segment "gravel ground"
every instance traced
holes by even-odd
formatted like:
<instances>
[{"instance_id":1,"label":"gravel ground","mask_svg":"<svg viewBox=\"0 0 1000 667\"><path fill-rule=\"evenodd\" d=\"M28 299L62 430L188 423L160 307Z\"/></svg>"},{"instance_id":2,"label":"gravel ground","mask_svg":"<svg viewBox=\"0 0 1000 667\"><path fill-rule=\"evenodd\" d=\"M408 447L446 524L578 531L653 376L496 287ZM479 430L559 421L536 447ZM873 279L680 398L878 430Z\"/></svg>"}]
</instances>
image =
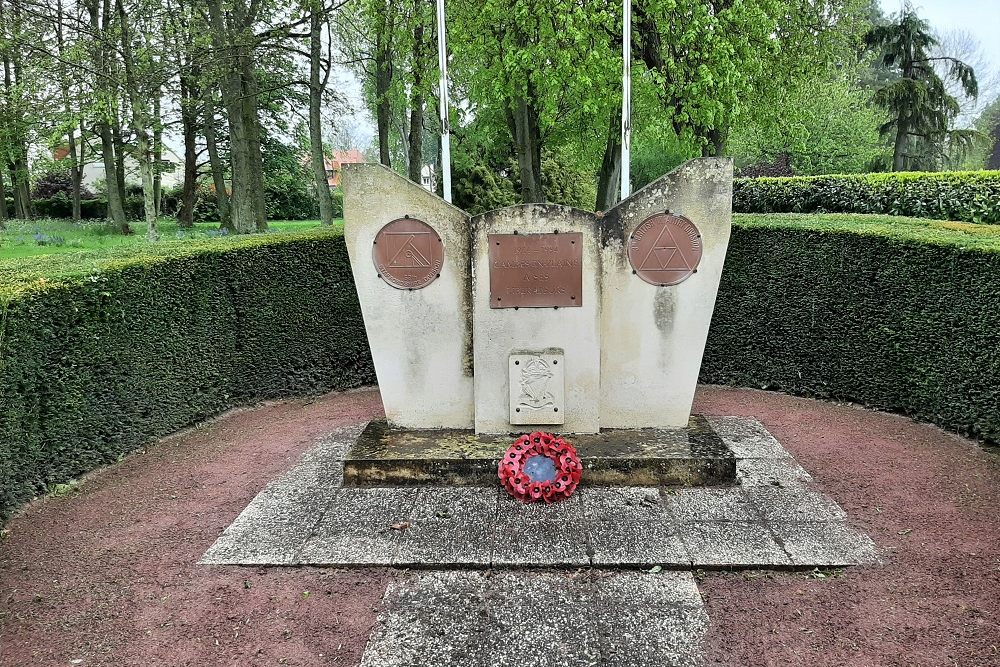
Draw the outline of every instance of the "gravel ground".
<instances>
[{"instance_id":1,"label":"gravel ground","mask_svg":"<svg viewBox=\"0 0 1000 667\"><path fill-rule=\"evenodd\" d=\"M381 569L340 571L312 568L247 568L198 566L195 562L268 481L290 467L317 438L336 428L381 414L377 393L368 391L329 395L310 401L290 401L237 412L163 441L121 463L89 476L71 495L36 502L9 524L0 548L0 666L29 665L357 665L375 619L377 604L394 573ZM695 410L708 414L757 416L884 552L885 565L832 572L820 579L801 574L707 574L700 583L711 621L706 650L709 665L1000 665L1000 467L994 457L965 440L897 416L763 392L709 387L700 389Z\"/></svg>"}]
</instances>

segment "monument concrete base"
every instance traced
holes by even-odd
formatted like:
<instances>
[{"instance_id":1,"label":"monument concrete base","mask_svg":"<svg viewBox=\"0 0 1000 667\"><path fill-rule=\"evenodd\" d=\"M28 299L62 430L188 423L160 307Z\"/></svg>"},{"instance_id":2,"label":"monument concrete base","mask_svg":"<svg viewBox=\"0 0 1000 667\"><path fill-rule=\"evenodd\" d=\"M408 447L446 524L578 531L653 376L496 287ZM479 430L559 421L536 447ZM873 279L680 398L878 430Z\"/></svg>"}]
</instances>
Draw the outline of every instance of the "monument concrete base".
<instances>
[{"instance_id":1,"label":"monument concrete base","mask_svg":"<svg viewBox=\"0 0 1000 667\"><path fill-rule=\"evenodd\" d=\"M674 429L603 429L600 433L566 436L575 447L585 467L582 484L594 486L721 486L736 483L736 457L704 417L692 416L687 427ZM471 430L450 429L436 430L416 430L392 427L384 421L371 421L349 451L344 462L344 485L360 487L433 485L466 486L488 486L497 484L497 464L516 436L512 434L477 434Z\"/></svg>"}]
</instances>

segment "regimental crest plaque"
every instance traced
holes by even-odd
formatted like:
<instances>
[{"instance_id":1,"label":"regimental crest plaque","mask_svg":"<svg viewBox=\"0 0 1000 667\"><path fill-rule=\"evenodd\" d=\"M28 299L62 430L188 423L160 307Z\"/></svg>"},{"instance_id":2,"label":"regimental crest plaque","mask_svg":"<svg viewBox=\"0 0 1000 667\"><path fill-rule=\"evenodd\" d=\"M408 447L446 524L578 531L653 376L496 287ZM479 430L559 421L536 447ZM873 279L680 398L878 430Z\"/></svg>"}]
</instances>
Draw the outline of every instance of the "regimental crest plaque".
<instances>
[{"instance_id":1,"label":"regimental crest plaque","mask_svg":"<svg viewBox=\"0 0 1000 667\"><path fill-rule=\"evenodd\" d=\"M552 349L544 352L519 352L510 354L509 361L510 423L514 425L556 425L565 423L565 393L564 352L560 349Z\"/></svg>"},{"instance_id":2,"label":"regimental crest plaque","mask_svg":"<svg viewBox=\"0 0 1000 667\"><path fill-rule=\"evenodd\" d=\"M376 235L373 246L373 261L380 277L388 284L398 289L410 290L424 288L439 277L444 258L444 251L442 239L428 224L418 219L406 217L387 223Z\"/></svg>"},{"instance_id":3,"label":"regimental crest plaque","mask_svg":"<svg viewBox=\"0 0 1000 667\"><path fill-rule=\"evenodd\" d=\"M703 246L700 232L690 220L682 216L666 213L647 217L630 235L628 243L628 257L634 273L646 282L658 286L667 286L679 284L696 272L701 259Z\"/></svg>"},{"instance_id":4,"label":"regimental crest plaque","mask_svg":"<svg viewBox=\"0 0 1000 667\"><path fill-rule=\"evenodd\" d=\"M583 234L578 232L534 234L488 234L490 283L490 308L545 307L582 307L583 278Z\"/></svg>"}]
</instances>

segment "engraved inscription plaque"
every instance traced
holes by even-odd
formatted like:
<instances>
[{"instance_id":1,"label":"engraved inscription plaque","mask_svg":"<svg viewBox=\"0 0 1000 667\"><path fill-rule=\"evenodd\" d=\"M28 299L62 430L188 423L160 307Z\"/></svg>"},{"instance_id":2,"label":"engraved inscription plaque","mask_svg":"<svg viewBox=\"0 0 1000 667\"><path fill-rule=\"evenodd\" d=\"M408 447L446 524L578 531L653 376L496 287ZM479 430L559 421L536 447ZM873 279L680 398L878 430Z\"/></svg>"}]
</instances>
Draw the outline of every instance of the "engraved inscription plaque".
<instances>
[{"instance_id":1,"label":"engraved inscription plaque","mask_svg":"<svg viewBox=\"0 0 1000 667\"><path fill-rule=\"evenodd\" d=\"M628 257L634 273L647 283L659 286L675 285L682 282L696 272L702 255L702 238L696 226L685 217L671 214L658 214L649 217L642 222L629 237L628 248Z\"/></svg>"},{"instance_id":2,"label":"engraved inscription plaque","mask_svg":"<svg viewBox=\"0 0 1000 667\"><path fill-rule=\"evenodd\" d=\"M583 234L578 232L541 234L489 234L490 308L539 307L582 307L582 292Z\"/></svg>"},{"instance_id":3,"label":"engraved inscription plaque","mask_svg":"<svg viewBox=\"0 0 1000 667\"><path fill-rule=\"evenodd\" d=\"M380 277L388 284L398 289L410 290L424 288L439 277L444 258L443 244L439 235L427 224L420 220L408 217L395 220L387 224L379 230L373 244L373 261Z\"/></svg>"},{"instance_id":4,"label":"engraved inscription plaque","mask_svg":"<svg viewBox=\"0 0 1000 667\"><path fill-rule=\"evenodd\" d=\"M509 357L509 405L510 413L509 422L513 425L557 425L565 423L565 367L563 350L553 349L543 352L534 352L512 353Z\"/></svg>"}]
</instances>

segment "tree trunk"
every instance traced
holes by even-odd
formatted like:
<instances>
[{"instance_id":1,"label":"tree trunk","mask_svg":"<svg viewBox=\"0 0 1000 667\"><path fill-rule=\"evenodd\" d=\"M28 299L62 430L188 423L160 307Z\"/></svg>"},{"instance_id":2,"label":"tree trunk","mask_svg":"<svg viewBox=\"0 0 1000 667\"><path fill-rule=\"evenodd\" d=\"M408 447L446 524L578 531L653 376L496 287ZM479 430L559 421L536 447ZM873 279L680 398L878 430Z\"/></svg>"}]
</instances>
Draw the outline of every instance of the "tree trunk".
<instances>
[{"instance_id":1,"label":"tree trunk","mask_svg":"<svg viewBox=\"0 0 1000 667\"><path fill-rule=\"evenodd\" d=\"M72 220L78 223L81 219L81 173L82 169L77 154L77 147L75 134L77 125L74 121L70 126L67 132L67 146L70 165L72 211ZM60 88L63 100L63 106L67 119L73 118L73 112L70 91L69 73L64 66L60 71ZM64 58L65 44L63 29L63 22L64 18L61 0L57 4L57 19L56 24L57 52L61 60ZM84 138L81 131L81 143Z\"/></svg>"},{"instance_id":2,"label":"tree trunk","mask_svg":"<svg viewBox=\"0 0 1000 667\"><path fill-rule=\"evenodd\" d=\"M184 144L184 172L180 205L177 213L178 225L183 228L192 228L195 220L193 215L197 192L197 121L193 92L186 75L182 75L180 86L180 108L183 140Z\"/></svg>"},{"instance_id":3,"label":"tree trunk","mask_svg":"<svg viewBox=\"0 0 1000 667\"><path fill-rule=\"evenodd\" d=\"M421 183L421 171L423 166L424 96L423 86L426 58L425 28L422 12L423 0L414 0L414 15L417 22L414 28L412 60L412 81L410 105L410 116L408 142L408 163L409 179L417 183Z\"/></svg>"},{"instance_id":4,"label":"tree trunk","mask_svg":"<svg viewBox=\"0 0 1000 667\"><path fill-rule=\"evenodd\" d=\"M906 170L906 159L905 152L909 131L909 119L905 116L901 116L897 122L897 129L893 153L893 171L897 172Z\"/></svg>"},{"instance_id":5,"label":"tree trunk","mask_svg":"<svg viewBox=\"0 0 1000 667\"><path fill-rule=\"evenodd\" d=\"M621 109L611 111L604 154L598 176L597 197L595 207L596 211L608 211L620 201L621 157Z\"/></svg>"},{"instance_id":6,"label":"tree trunk","mask_svg":"<svg viewBox=\"0 0 1000 667\"><path fill-rule=\"evenodd\" d=\"M509 119L512 129L517 155L521 185L522 202L527 203L544 202L545 198L542 181L541 164L541 144L538 112L534 105L534 94L533 87L529 82L526 95L519 95L513 102L513 107Z\"/></svg>"},{"instance_id":7,"label":"tree trunk","mask_svg":"<svg viewBox=\"0 0 1000 667\"><path fill-rule=\"evenodd\" d=\"M226 187L225 170L219 154L216 140L214 104L211 98L213 91L208 91L205 103L205 119L203 132L206 142L214 188L216 192L216 200L220 221L220 227L234 232L231 218L228 193Z\"/></svg>"},{"instance_id":8,"label":"tree trunk","mask_svg":"<svg viewBox=\"0 0 1000 667\"><path fill-rule=\"evenodd\" d=\"M0 230L6 229L6 223L8 216L6 202L6 188L5 181L3 177L3 170L0 166Z\"/></svg>"},{"instance_id":9,"label":"tree trunk","mask_svg":"<svg viewBox=\"0 0 1000 667\"><path fill-rule=\"evenodd\" d=\"M119 28L122 51L122 62L124 66L126 91L131 109L131 121L137 142L136 158L138 163L142 187L144 206L144 215L147 228L146 237L148 241L153 242L160 240L157 228L157 203L155 198L153 152L153 147L150 142L149 126L155 122L155 118L151 118L148 110L146 96L141 88L136 72L132 49L130 28L122 0L117 0L117 9L120 22Z\"/></svg>"},{"instance_id":10,"label":"tree trunk","mask_svg":"<svg viewBox=\"0 0 1000 667\"><path fill-rule=\"evenodd\" d=\"M114 226L124 234L131 234L131 229L125 216L122 199L124 191L120 186L121 180L118 173L113 134L109 121L109 110L104 110L94 125L101 142L101 151L106 180L108 205L108 215ZM104 0L102 7L99 0L86 0L84 4L89 14L91 34L93 38L91 45L91 61L96 72L105 72L105 54L103 40L104 36L101 25L102 9L105 26L109 17L109 0ZM112 92L108 88L108 78L101 76L95 77L96 93L106 99L112 97Z\"/></svg>"},{"instance_id":11,"label":"tree trunk","mask_svg":"<svg viewBox=\"0 0 1000 667\"><path fill-rule=\"evenodd\" d=\"M161 103L160 99L161 93L159 86L154 89L153 98L153 130L152 134L153 140L152 148L153 172L153 195L155 206L155 214L157 218L161 215L162 207L162 176L161 172L162 156L162 130Z\"/></svg>"},{"instance_id":12,"label":"tree trunk","mask_svg":"<svg viewBox=\"0 0 1000 667\"><path fill-rule=\"evenodd\" d=\"M387 166L391 166L389 138L391 117L391 100L389 95L394 75L393 65L392 36L395 14L391 1L385 5L387 10L379 13L379 24L376 33L375 56L375 95L377 131L378 137L380 162Z\"/></svg>"},{"instance_id":13,"label":"tree trunk","mask_svg":"<svg viewBox=\"0 0 1000 667\"><path fill-rule=\"evenodd\" d=\"M321 76L321 39L322 15L315 7L311 17L310 40L310 79L309 124L311 159L322 225L333 225L333 200L327 177L322 135L321 116L321 106L323 93L327 80L326 76Z\"/></svg>"},{"instance_id":14,"label":"tree trunk","mask_svg":"<svg viewBox=\"0 0 1000 667\"><path fill-rule=\"evenodd\" d=\"M252 47L233 37L241 34L252 25L252 18L248 16L249 9L238 1L225 9L221 0L210 0L208 4L210 13L213 44L217 53L228 54L220 80L222 101L228 115L231 160L232 192L230 207L232 229L239 234L266 230L262 175L263 167L260 146L260 128L257 110L258 94Z\"/></svg>"}]
</instances>

